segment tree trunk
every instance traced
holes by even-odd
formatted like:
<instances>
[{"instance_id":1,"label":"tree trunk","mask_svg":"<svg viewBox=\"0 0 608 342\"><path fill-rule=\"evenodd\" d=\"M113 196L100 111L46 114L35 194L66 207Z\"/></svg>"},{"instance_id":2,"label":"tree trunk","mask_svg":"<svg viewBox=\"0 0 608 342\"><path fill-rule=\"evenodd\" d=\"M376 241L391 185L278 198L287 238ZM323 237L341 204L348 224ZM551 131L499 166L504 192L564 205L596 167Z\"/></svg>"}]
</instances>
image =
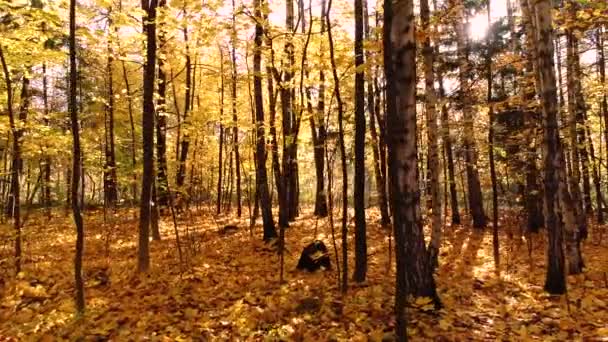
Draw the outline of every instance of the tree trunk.
<instances>
[{"instance_id":1,"label":"tree trunk","mask_svg":"<svg viewBox=\"0 0 608 342\"><path fill-rule=\"evenodd\" d=\"M587 117L585 117L584 120L585 121L584 128L586 132L586 139L585 143L589 150L589 155L591 162L593 183L596 197L597 220L598 224L602 224L604 220L603 215L603 198L601 190L601 181L600 177L599 168L600 163L597 162L594 145L591 136L591 131L589 126L587 122Z\"/></svg>"},{"instance_id":2,"label":"tree trunk","mask_svg":"<svg viewBox=\"0 0 608 342\"><path fill-rule=\"evenodd\" d=\"M578 56L578 41L571 30L567 30L567 57L568 111L569 116L568 121L570 145L571 149L570 153L572 166L572 170L568 179L570 184L570 192L574 206L574 214L579 229L586 229L586 219L584 211L582 194L580 190L581 172L581 158L580 151L578 147L579 142L578 131L578 118L581 107L578 94L579 90L579 85L577 81L578 75L576 75L576 67ZM568 241L567 235L565 240Z\"/></svg>"},{"instance_id":3,"label":"tree trunk","mask_svg":"<svg viewBox=\"0 0 608 342\"><path fill-rule=\"evenodd\" d=\"M77 233L76 242L76 252L74 262L75 286L75 298L76 310L79 315L83 314L85 309L84 286L82 274L82 266L84 247L84 230L80 204L78 198L79 185L81 168L81 157L80 138L78 116L78 110L76 98L77 85L76 52L76 0L70 0L69 11L69 62L70 60L68 106L70 117L73 142L71 200L73 215Z\"/></svg>"},{"instance_id":4,"label":"tree trunk","mask_svg":"<svg viewBox=\"0 0 608 342\"><path fill-rule=\"evenodd\" d=\"M325 74L322 68L319 71L319 91L317 107L315 113L310 118L311 133L314 146L314 154L316 181L315 202L314 214L319 217L326 217L328 214L328 206L324 179L325 163L324 153L325 147L326 134L325 119ZM325 20L323 20L325 13L325 1L321 1L321 34L325 34ZM324 52L322 48L320 52L323 56Z\"/></svg>"},{"instance_id":5,"label":"tree trunk","mask_svg":"<svg viewBox=\"0 0 608 342\"><path fill-rule=\"evenodd\" d=\"M182 131L181 144L179 152L178 170L176 180L177 191L183 196L185 195L183 188L186 175L186 165L190 141L190 135L189 130L190 123L188 118L191 108L191 104L192 78L192 66L188 36L188 28L187 26L183 28L183 36L185 44L185 51L186 67L185 65L186 78L184 100L184 105L183 124L186 128ZM184 7L184 16L186 16L186 10Z\"/></svg>"},{"instance_id":6,"label":"tree trunk","mask_svg":"<svg viewBox=\"0 0 608 342\"><path fill-rule=\"evenodd\" d=\"M237 214L240 218L242 214L241 197L241 172L240 161L238 131L237 102L236 104L237 94L237 76L236 53L236 27L235 14L236 16L235 0L232 0L233 13L232 16L233 33L232 40L232 49L231 53L232 61L232 104L233 134L233 144L236 172L236 184L237 206Z\"/></svg>"},{"instance_id":7,"label":"tree trunk","mask_svg":"<svg viewBox=\"0 0 608 342\"><path fill-rule=\"evenodd\" d=\"M270 116L269 120L270 126L269 131L271 139L271 148L272 158L271 163L274 176L276 189L278 195L279 217L279 226L288 226L288 200L285 188L285 181L279 160L277 135L276 130L276 98L273 79L276 78L279 85L279 94L282 100L289 95L285 93L285 89L281 86L281 82L278 71L274 65L274 54L272 38L266 34L266 43L267 47L270 52L270 62L266 63L267 81L267 88L269 100L269 112ZM265 21L267 19L265 14Z\"/></svg>"},{"instance_id":8,"label":"tree trunk","mask_svg":"<svg viewBox=\"0 0 608 342\"><path fill-rule=\"evenodd\" d=\"M458 200L456 179L453 152L448 113L448 109L446 104L444 104L441 109L441 118L443 137L443 145L447 159L448 180L450 196L451 220L451 225L459 225L461 222ZM442 99L446 98L445 89L444 91L442 71L438 71L438 75L440 91L440 95ZM439 50L435 49L436 53Z\"/></svg>"},{"instance_id":9,"label":"tree trunk","mask_svg":"<svg viewBox=\"0 0 608 342\"><path fill-rule=\"evenodd\" d=\"M436 102L437 98L434 86L435 82L434 73L434 50L431 44L430 34L432 29L430 23L430 12L428 0L420 0L420 12L422 23L422 30L427 33L423 43L423 50L422 50L424 66L425 88L425 100L427 131L428 165L430 188L430 213L432 234L430 243L428 248L430 267L434 270L438 264L438 257L442 231L441 216L442 203L441 205L439 174L440 170L439 159L438 136L438 132L436 112Z\"/></svg>"},{"instance_id":10,"label":"tree trunk","mask_svg":"<svg viewBox=\"0 0 608 342\"><path fill-rule=\"evenodd\" d=\"M597 35L597 43L596 47L598 52L598 71L601 84L606 84L606 62L604 46L606 28L599 28ZM601 96L600 105L601 115L603 119L605 126L603 132L604 136L604 140L608 145L608 92L605 86ZM607 158L607 162L608 160L608 148L606 148ZM606 166L607 170L608 170L608 161Z\"/></svg>"},{"instance_id":11,"label":"tree trunk","mask_svg":"<svg viewBox=\"0 0 608 342\"><path fill-rule=\"evenodd\" d=\"M165 54L161 53L158 57L158 87L157 89L158 97L156 109L156 143L157 173L155 178L157 203L159 207L165 207L169 205L169 192L167 158L167 146L166 142L167 130L167 107L166 98L167 76L165 69ZM158 6L162 12L163 18L158 24L160 29L158 34L160 52L164 51L166 42L166 32L164 27L166 0L160 0Z\"/></svg>"},{"instance_id":12,"label":"tree trunk","mask_svg":"<svg viewBox=\"0 0 608 342\"><path fill-rule=\"evenodd\" d=\"M562 246L563 240L558 201L559 197L560 177L558 171L563 168L563 152L558 130L557 111L557 94L553 55L553 29L551 11L552 6L550 0L538 0L533 3L528 0L528 6L531 12L535 12L535 38L537 49L538 70L540 77L540 84L542 92L543 123L544 129L544 158L545 176L544 180L545 222L549 237L547 271L544 289L553 294L562 294L566 292L566 282L564 268L564 252Z\"/></svg>"},{"instance_id":13,"label":"tree trunk","mask_svg":"<svg viewBox=\"0 0 608 342\"><path fill-rule=\"evenodd\" d=\"M256 180L258 186L263 222L263 237L264 241L269 241L277 237L269 197L266 168L266 145L264 123L264 107L262 89L261 64L261 55L263 28L261 23L262 19L262 5L261 0L254 0L253 4L254 8L255 24L255 46L253 56L254 86L255 113L257 134L256 149L257 164L256 175Z\"/></svg>"},{"instance_id":14,"label":"tree trunk","mask_svg":"<svg viewBox=\"0 0 608 342\"><path fill-rule=\"evenodd\" d=\"M9 197L9 202L6 209L9 217L12 217L14 221L15 239L15 273L19 274L21 271L22 243L20 205L20 185L19 181L21 160L20 139L22 133L21 129L17 127L17 120L22 121L15 117L13 106L12 84L10 72L7 65L3 51L3 46L0 44L0 58L4 75L7 95L7 103L10 127L12 134L12 146L11 183ZM24 87L26 86L24 80Z\"/></svg>"},{"instance_id":15,"label":"tree trunk","mask_svg":"<svg viewBox=\"0 0 608 342\"><path fill-rule=\"evenodd\" d=\"M527 131L526 136L526 147L525 200L525 206L527 217L527 230L536 234L543 225L544 220L541 195L541 191L539 181L540 176L537 164L536 149L541 116L538 114L541 110L534 101L536 93L540 91L540 82L535 53L535 49L534 27L531 13L525 0L521 0L522 16L523 23L526 34L525 44L527 48L523 49L526 58L525 69L525 74L531 74L534 76L525 78L520 82L521 86L520 90L522 98L526 104L533 103L532 109L525 110L523 114L525 122L524 124Z\"/></svg>"},{"instance_id":16,"label":"tree trunk","mask_svg":"<svg viewBox=\"0 0 608 342\"><path fill-rule=\"evenodd\" d=\"M487 18L489 30L487 34L487 48L488 50L486 58L487 78L487 101L489 108L489 120L488 143L489 155L490 171L492 187L492 205L493 239L493 253L495 269L498 270L500 262L499 240L498 233L498 199L497 180L494 155L494 123L495 123L492 87L493 82L492 71L492 40L491 5L491 1L487 0Z\"/></svg>"},{"instance_id":17,"label":"tree trunk","mask_svg":"<svg viewBox=\"0 0 608 342\"><path fill-rule=\"evenodd\" d=\"M365 103L364 76L363 25L363 7L362 0L355 0L354 8L355 12L355 40L354 44L355 66L356 71L355 76L355 120L354 155L355 153L353 190L354 198L355 222L355 268L353 277L356 282L361 282L365 281L367 270L367 251L366 228L365 205Z\"/></svg>"},{"instance_id":18,"label":"tree trunk","mask_svg":"<svg viewBox=\"0 0 608 342\"><path fill-rule=\"evenodd\" d=\"M477 166L477 149L474 134L474 121L472 104L470 100L469 92L471 91L469 82L470 64L468 58L468 40L466 36L465 23L466 17L463 0L454 0L460 9L458 22L456 26L457 32L457 42L459 71L460 91L460 98L463 108L464 130L469 133L464 135L464 152L465 156L469 206L474 228L481 229L486 226L486 218L483 206L483 198L479 178L479 174Z\"/></svg>"},{"instance_id":19,"label":"tree trunk","mask_svg":"<svg viewBox=\"0 0 608 342\"><path fill-rule=\"evenodd\" d=\"M395 2L393 11L391 1L385 0L384 62L387 84L387 125L389 176L396 248L396 303L395 307L397 319L396 329L398 341L407 340L405 308L408 295L434 298L435 304L439 303L432 270L428 261L421 221L418 192L419 188L417 172L416 131L416 50L414 8L413 0L399 0Z\"/></svg>"},{"instance_id":20,"label":"tree trunk","mask_svg":"<svg viewBox=\"0 0 608 342\"><path fill-rule=\"evenodd\" d=\"M220 78L221 82L220 87L220 106L219 129L219 146L218 151L219 155L218 162L218 172L217 195L216 210L216 214L219 215L221 211L222 194L223 168L224 130L223 122L224 98L224 72L223 68L224 64L223 57L223 51L220 46L219 53L220 51Z\"/></svg>"},{"instance_id":21,"label":"tree trunk","mask_svg":"<svg viewBox=\"0 0 608 342\"><path fill-rule=\"evenodd\" d=\"M47 217L51 218L51 183L51 175L52 171L51 168L52 160L50 156L45 156L44 161L44 170L43 168L44 176L43 188L42 190L43 202L47 212ZM46 63L43 63L43 95L44 117L44 123L48 128L50 124L49 116L50 112L48 100L48 87L47 74Z\"/></svg>"},{"instance_id":22,"label":"tree trunk","mask_svg":"<svg viewBox=\"0 0 608 342\"><path fill-rule=\"evenodd\" d=\"M347 291L348 281L348 253L347 233L348 197L347 198L348 183L347 168L345 152L344 131L344 125L343 121L344 111L344 105L341 97L340 88L340 80L336 65L336 60L334 50L334 45L330 15L333 0L329 0L325 14L325 18L327 26L331 67L334 81L334 95L337 102L339 138L339 147L341 159L342 183L342 216L341 225L342 253L342 261L343 265L342 276L341 291L344 295Z\"/></svg>"},{"instance_id":23,"label":"tree trunk","mask_svg":"<svg viewBox=\"0 0 608 342\"><path fill-rule=\"evenodd\" d=\"M116 168L115 146L114 129L114 97L113 74L113 53L111 45L111 30L112 22L109 18L108 29L108 36L107 47L108 53L106 69L107 75L107 99L105 125L105 154L104 177L104 204L114 208L118 200Z\"/></svg>"},{"instance_id":24,"label":"tree trunk","mask_svg":"<svg viewBox=\"0 0 608 342\"><path fill-rule=\"evenodd\" d=\"M157 0L142 0L142 8L144 12L143 23L143 27L146 37L146 57L143 72L143 95L142 128L143 163L142 186L140 208L139 231L138 260L138 272L147 272L150 266L149 247L149 234L151 215L151 211L152 189L154 181L154 118L155 114L154 103L154 92L156 57L156 23L155 25L157 4Z\"/></svg>"}]
</instances>

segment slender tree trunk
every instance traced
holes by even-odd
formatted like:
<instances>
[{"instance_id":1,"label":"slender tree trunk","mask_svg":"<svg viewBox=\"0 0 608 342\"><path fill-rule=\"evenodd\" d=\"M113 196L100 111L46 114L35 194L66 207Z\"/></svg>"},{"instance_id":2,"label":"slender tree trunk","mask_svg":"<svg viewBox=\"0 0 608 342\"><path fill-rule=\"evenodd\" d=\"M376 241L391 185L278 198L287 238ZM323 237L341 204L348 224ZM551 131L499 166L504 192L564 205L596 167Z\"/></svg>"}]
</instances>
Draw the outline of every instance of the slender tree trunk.
<instances>
[{"instance_id":1,"label":"slender tree trunk","mask_svg":"<svg viewBox=\"0 0 608 342\"><path fill-rule=\"evenodd\" d=\"M137 166L136 147L135 127L134 118L134 112L133 95L131 91L131 86L129 81L129 77L127 69L125 60L121 59L122 72L127 96L128 110L130 129L130 138L131 160L133 170L135 170ZM132 199L133 203L135 203L137 196L137 175L134 171L131 185ZM121 54L120 42L117 39L117 45L118 53ZM116 30L118 29L116 26Z\"/></svg>"},{"instance_id":2,"label":"slender tree trunk","mask_svg":"<svg viewBox=\"0 0 608 342\"><path fill-rule=\"evenodd\" d=\"M604 47L605 39L606 27L598 29L597 38L597 43L596 48L598 52L598 71L601 84L606 84L606 60ZM605 126L603 132L604 136L604 140L608 145L608 92L605 86L601 96L600 105L601 115L603 119ZM608 148L606 148L607 158L606 160L608 161ZM606 166L608 172L608 163L607 161Z\"/></svg>"},{"instance_id":3,"label":"slender tree trunk","mask_svg":"<svg viewBox=\"0 0 608 342\"><path fill-rule=\"evenodd\" d=\"M293 105L293 96L292 85L293 73L292 69L295 63L293 40L294 26L294 15L293 0L285 0L286 10L286 32L284 50L285 56L282 84L279 83L280 89L282 116L283 143L282 150L282 169L281 176L283 197L279 191L279 203L284 202L283 206L279 205L279 212L283 207L283 214L280 213L279 226L286 226L285 220L290 221L296 217L293 206L295 198L294 176L292 163L294 163L292 150L296 139L294 130L295 120Z\"/></svg>"},{"instance_id":4,"label":"slender tree trunk","mask_svg":"<svg viewBox=\"0 0 608 342\"><path fill-rule=\"evenodd\" d=\"M111 45L112 43L111 31L112 21L109 19L108 28L108 36L107 47L108 53L106 69L107 75L107 94L106 117L105 124L106 130L105 135L106 139L105 150L104 181L104 200L105 204L114 207L118 201L115 150L114 125L114 97L113 74L113 53Z\"/></svg>"},{"instance_id":5,"label":"slender tree trunk","mask_svg":"<svg viewBox=\"0 0 608 342\"><path fill-rule=\"evenodd\" d=\"M9 197L9 202L7 208L9 216L13 218L13 222L15 233L15 274L21 273L22 245L21 221L20 208L20 186L19 179L20 175L21 153L20 144L19 140L22 133L21 129L17 126L21 122L20 118L16 118L13 107L13 103L12 82L10 72L4 55L3 46L0 44L0 58L4 75L7 95L7 103L10 127L12 134L12 146L11 183ZM26 86L24 80L24 87Z\"/></svg>"},{"instance_id":6,"label":"slender tree trunk","mask_svg":"<svg viewBox=\"0 0 608 342\"><path fill-rule=\"evenodd\" d=\"M82 274L82 265L84 249L84 230L80 204L78 198L81 165L80 133L79 133L78 110L76 98L77 86L76 45L76 0L70 0L69 11L69 61L70 59L68 107L70 114L71 127L73 138L72 174L71 197L73 215L77 233L76 242L76 252L74 260L75 288L75 298L76 310L79 315L83 314L85 309L84 286Z\"/></svg>"},{"instance_id":7,"label":"slender tree trunk","mask_svg":"<svg viewBox=\"0 0 608 342\"><path fill-rule=\"evenodd\" d=\"M188 36L188 27L183 27L183 36L185 44L186 74L186 78L184 100L184 106L183 125L186 126L182 133L181 141L181 145L179 153L178 170L176 180L177 191L181 193L182 192L186 175L186 165L190 143L189 124L190 126L189 117L191 109L192 74L192 66ZM184 16L187 15L185 7L184 9Z\"/></svg>"},{"instance_id":8,"label":"slender tree trunk","mask_svg":"<svg viewBox=\"0 0 608 342\"><path fill-rule=\"evenodd\" d=\"M287 227L289 222L288 213L288 201L285 186L285 179L279 162L278 143L276 129L276 98L273 77L276 78L279 85L279 93L281 97L281 101L289 96L281 84L279 73L274 65L274 52L272 44L272 38L266 34L266 43L267 47L270 52L270 62L266 63L267 79L267 88L269 100L269 122L270 126L269 131L271 139L271 159L271 163L275 181L278 196L279 216L279 226L283 226ZM267 20L266 15L264 20Z\"/></svg>"},{"instance_id":9,"label":"slender tree trunk","mask_svg":"<svg viewBox=\"0 0 608 342\"><path fill-rule=\"evenodd\" d=\"M348 179L344 135L344 125L343 121L344 111L344 105L341 97L340 88L340 80L337 69L334 49L334 45L330 15L333 0L329 0L325 14L325 18L327 26L328 40L329 44L330 58L334 83L334 95L337 102L339 138L339 146L341 159L342 181L342 218L341 222L342 254L342 261L343 265L342 276L341 291L344 295L347 291L348 281L348 249L347 236L348 194Z\"/></svg>"},{"instance_id":10,"label":"slender tree trunk","mask_svg":"<svg viewBox=\"0 0 608 342\"><path fill-rule=\"evenodd\" d=\"M264 106L262 90L261 63L261 54L263 30L262 23L262 0L254 0L253 4L254 8L255 26L255 44L253 56L254 86L255 112L257 134L256 149L257 164L256 175L256 179L258 186L263 222L263 237L264 241L269 241L277 237L269 197L266 167L266 147L264 121Z\"/></svg>"},{"instance_id":11,"label":"slender tree trunk","mask_svg":"<svg viewBox=\"0 0 608 342\"><path fill-rule=\"evenodd\" d=\"M456 26L457 32L457 43L459 67L460 94L460 98L463 108L464 130L470 133L464 135L464 152L466 164L466 170L468 190L469 207L473 222L474 228L481 229L486 226L486 218L483 206L483 198L479 178L479 174L477 166L477 149L474 134L474 121L472 104L469 94L470 91L469 74L471 68L468 57L468 44L466 35L465 24L466 16L464 8L463 0L452 0L458 5L460 9L458 22Z\"/></svg>"},{"instance_id":12,"label":"slender tree trunk","mask_svg":"<svg viewBox=\"0 0 608 342\"><path fill-rule=\"evenodd\" d=\"M354 187L355 231L355 267L353 279L357 282L361 282L365 281L367 270L367 249L366 228L365 205L365 108L364 72L363 29L363 7L362 0L355 0L355 40L354 44L355 64L356 71L355 76L355 144Z\"/></svg>"},{"instance_id":13,"label":"slender tree trunk","mask_svg":"<svg viewBox=\"0 0 608 342\"><path fill-rule=\"evenodd\" d=\"M456 179L452 143L450 132L448 109L446 104L444 104L441 109L441 118L443 137L443 145L447 159L447 166L450 197L451 219L451 225L459 225L461 221L459 210L458 200ZM440 95L443 100L446 96L443 84L443 79L442 72L439 70L438 75L440 90Z\"/></svg>"},{"instance_id":14,"label":"slender tree trunk","mask_svg":"<svg viewBox=\"0 0 608 342\"><path fill-rule=\"evenodd\" d=\"M154 118L155 114L154 103L154 92L156 57L156 23L155 25L157 4L157 0L142 0L142 8L144 12L143 27L146 37L146 56L143 73L143 96L142 129L143 162L142 185L140 208L139 233L138 258L138 272L147 272L150 266L149 247L149 234L151 215L151 211L152 189L154 181Z\"/></svg>"},{"instance_id":15,"label":"slender tree trunk","mask_svg":"<svg viewBox=\"0 0 608 342\"><path fill-rule=\"evenodd\" d=\"M585 143L589 150L589 155L591 162L592 173L592 177L596 198L597 220L598 224L602 224L604 220L602 206L603 208L603 198L601 190L601 181L599 173L599 167L600 163L597 162L595 151L594 144L591 137L591 131L587 121L587 117L585 117L584 120L585 121L584 128L586 132L586 139Z\"/></svg>"},{"instance_id":16,"label":"slender tree trunk","mask_svg":"<svg viewBox=\"0 0 608 342\"><path fill-rule=\"evenodd\" d=\"M578 58L577 51L578 42L572 31L567 31L567 56L568 112L569 115L568 120L570 147L572 168L569 179L570 185L570 191L574 207L574 212L579 228L586 225L586 220L584 212L583 201L580 189L581 174L580 170L581 166L581 158L580 151L578 147L578 122L577 118L579 109L578 98L578 89L576 70L576 59Z\"/></svg>"},{"instance_id":17,"label":"slender tree trunk","mask_svg":"<svg viewBox=\"0 0 608 342\"><path fill-rule=\"evenodd\" d=\"M51 181L51 175L52 171L51 169L52 161L51 157L47 155L44 159L44 166L43 170L44 174L44 179L42 193L43 198L43 202L47 212L47 217L50 218L51 216ZM48 99L48 84L46 63L43 63L43 95L44 117L44 122L47 127L51 126L50 125L49 115L50 113Z\"/></svg>"},{"instance_id":18,"label":"slender tree trunk","mask_svg":"<svg viewBox=\"0 0 608 342\"><path fill-rule=\"evenodd\" d=\"M166 98L167 76L165 68L165 53L164 55L166 40L166 31L163 27L166 19L166 0L160 0L158 4L162 17L158 24L160 29L158 33L159 49L161 53L157 56L158 62L158 85L157 89L158 97L156 108L156 145L157 173L155 179L156 187L155 185L157 201L159 207L165 207L169 205L169 193L167 157L167 145L166 141L167 133L167 107Z\"/></svg>"},{"instance_id":19,"label":"slender tree trunk","mask_svg":"<svg viewBox=\"0 0 608 342\"><path fill-rule=\"evenodd\" d=\"M434 270L438 264L438 257L442 231L441 216L441 210L442 206L441 201L439 176L440 168L439 161L438 132L436 112L436 104L437 98L434 86L435 82L434 71L434 50L431 44L430 34L432 29L430 23L430 12L428 0L420 0L420 13L422 21L422 30L428 33L423 43L422 55L423 53L425 85L425 100L427 131L428 165L430 188L430 213L432 234L430 243L428 248L430 267Z\"/></svg>"},{"instance_id":20,"label":"slender tree trunk","mask_svg":"<svg viewBox=\"0 0 608 342\"><path fill-rule=\"evenodd\" d=\"M236 184L237 206L237 214L240 218L242 214L241 199L241 173L239 148L238 129L237 105L236 101L237 97L237 76L236 53L236 22L235 17L236 15L235 0L232 0L232 5L233 9L232 20L233 29L232 38L232 49L231 53L232 61L232 104L233 134L233 144L236 172Z\"/></svg>"},{"instance_id":21,"label":"slender tree trunk","mask_svg":"<svg viewBox=\"0 0 608 342\"><path fill-rule=\"evenodd\" d=\"M325 74L322 68L319 71L319 91L317 107L315 113L310 116L310 124L314 147L314 154L316 181L315 202L314 214L319 217L326 217L328 214L328 206L325 185L324 170L325 172L325 162L324 153L326 136L325 117ZM321 1L321 18L325 17L325 0ZM320 27L321 34L325 34L325 20L321 19ZM322 48L320 51L323 57L324 52Z\"/></svg>"},{"instance_id":22,"label":"slender tree trunk","mask_svg":"<svg viewBox=\"0 0 608 342\"><path fill-rule=\"evenodd\" d=\"M220 106L219 129L219 146L218 151L219 155L218 160L218 176L217 191L216 214L220 215L221 210L222 195L223 167L224 131L223 121L224 99L224 72L223 68L224 64L223 57L223 51L221 46L219 50L220 54L220 77L221 81L220 88Z\"/></svg>"},{"instance_id":23,"label":"slender tree trunk","mask_svg":"<svg viewBox=\"0 0 608 342\"><path fill-rule=\"evenodd\" d=\"M488 143L489 155L490 171L492 186L492 204L493 240L493 253L495 268L497 271L500 263L499 239L498 234L498 197L497 180L494 155L494 128L495 120L493 98L492 87L493 83L492 70L492 38L491 7L491 1L487 0L487 18L489 30L487 34L487 48L488 50L486 58L487 78L487 100L489 108L489 120Z\"/></svg>"}]
</instances>

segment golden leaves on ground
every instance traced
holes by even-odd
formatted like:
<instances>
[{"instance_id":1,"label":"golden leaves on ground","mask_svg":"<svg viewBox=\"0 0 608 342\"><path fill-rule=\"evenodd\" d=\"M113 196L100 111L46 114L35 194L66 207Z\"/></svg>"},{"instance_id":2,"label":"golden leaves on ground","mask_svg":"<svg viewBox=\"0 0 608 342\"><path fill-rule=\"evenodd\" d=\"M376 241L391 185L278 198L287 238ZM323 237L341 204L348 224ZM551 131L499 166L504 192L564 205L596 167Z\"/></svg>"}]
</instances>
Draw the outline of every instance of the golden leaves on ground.
<instances>
[{"instance_id":1,"label":"golden leaves on ground","mask_svg":"<svg viewBox=\"0 0 608 342\"><path fill-rule=\"evenodd\" d=\"M286 283L278 284L279 259L275 252L261 241L261 228L256 226L251 237L248 229L240 229L235 234L227 236L218 233L218 224L234 222L234 218L215 219L201 214L181 218L180 230L186 265L179 265L170 220L161 225L164 240L151 243L152 269L147 275L135 274L137 222L133 213L119 213L103 224L103 215L88 212L85 266L87 312L82 318L73 317L73 234L70 217L57 217L47 224L41 216L38 226L26 227L27 245L24 272L17 277L6 281L0 306L0 336L23 340L87 339L185 341L194 340L297 340L377 341L391 340L394 327L394 264L388 269L388 231L373 223L377 213L370 210L368 219L369 279L363 284L351 284L348 295L342 297L337 286L335 259L330 230L325 220L317 221L308 212L287 230ZM428 298L411 299L409 312L409 335L415 340L459 341L464 340L575 340L608 337L607 320L608 287L607 242L595 246L593 233L583 248L587 267L584 274L569 277L568 296L552 297L543 292L546 241L541 235L528 237L526 241L501 234L501 268L499 274L494 271L490 231L482 235L467 227L448 227L445 231L436 278L444 308L437 312ZM332 270L314 273L295 271L301 249L316 238L323 239L331 251ZM505 227L516 224L505 218ZM350 269L355 264L351 254Z\"/></svg>"}]
</instances>

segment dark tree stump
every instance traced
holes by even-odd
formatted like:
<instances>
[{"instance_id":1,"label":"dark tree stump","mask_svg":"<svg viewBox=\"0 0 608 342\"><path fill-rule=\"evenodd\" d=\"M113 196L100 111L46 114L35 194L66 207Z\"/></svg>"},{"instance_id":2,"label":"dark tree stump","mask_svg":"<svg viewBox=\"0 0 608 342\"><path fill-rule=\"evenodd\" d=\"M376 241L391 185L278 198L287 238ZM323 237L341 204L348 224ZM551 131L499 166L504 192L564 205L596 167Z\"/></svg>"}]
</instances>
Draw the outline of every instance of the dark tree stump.
<instances>
[{"instance_id":1,"label":"dark tree stump","mask_svg":"<svg viewBox=\"0 0 608 342\"><path fill-rule=\"evenodd\" d=\"M239 230L238 226L234 225L226 225L219 231L220 235L230 235L237 232Z\"/></svg>"},{"instance_id":2,"label":"dark tree stump","mask_svg":"<svg viewBox=\"0 0 608 342\"><path fill-rule=\"evenodd\" d=\"M330 259L327 248L323 242L319 240L317 240L306 246L303 250L296 269L303 270L313 272L323 267L325 269L331 269L331 264Z\"/></svg>"}]
</instances>

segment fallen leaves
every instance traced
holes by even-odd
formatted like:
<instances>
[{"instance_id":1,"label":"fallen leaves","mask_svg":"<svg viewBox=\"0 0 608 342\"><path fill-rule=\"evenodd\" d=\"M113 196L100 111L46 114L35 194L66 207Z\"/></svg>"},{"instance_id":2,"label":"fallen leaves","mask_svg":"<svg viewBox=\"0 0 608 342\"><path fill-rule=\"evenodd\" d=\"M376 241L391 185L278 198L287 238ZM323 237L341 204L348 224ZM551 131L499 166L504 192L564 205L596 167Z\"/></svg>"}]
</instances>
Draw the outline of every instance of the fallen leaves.
<instances>
[{"instance_id":1,"label":"fallen leaves","mask_svg":"<svg viewBox=\"0 0 608 342\"><path fill-rule=\"evenodd\" d=\"M51 340L56 337L70 339L81 337L120 340L139 340L144 339L182 341L197 339L226 340L282 340L389 341L393 339L394 270L388 269L388 232L373 223L368 227L369 278L364 284L350 287L347 295L342 297L337 288L336 269L312 273L294 271L301 248L314 239L323 239L331 247L329 226L321 220L315 224L310 215L297 220L287 232L286 283L278 284L278 256L261 241L259 227L251 237L248 230L241 229L229 236L217 235L211 218L201 215L180 222L188 267L177 262L171 224L163 224L163 241L152 241L152 268L147 275L135 275L136 235L136 220L129 219L104 225L100 216L86 214L87 244L85 262L87 313L79 319L74 318L72 261L73 246L69 218L57 218L50 224L29 227L27 258L23 274L6 281L0 308L0 335L21 339ZM588 266L584 274L570 277L568 298L547 296L541 288L544 280L545 242L541 235L531 237L532 252L531 260L526 245L501 234L503 264L498 275L494 271L490 236L478 234L468 227L452 227L446 230L436 277L443 308L436 312L429 297L412 299L408 311L410 336L414 339L443 341L508 339L517 341L592 339L608 336L607 318L608 286L605 282L607 248L585 243L584 255ZM200 249L188 248L188 233L199 237ZM105 248L108 226L113 230L109 250ZM319 235L312 235L316 226Z\"/></svg>"}]
</instances>

